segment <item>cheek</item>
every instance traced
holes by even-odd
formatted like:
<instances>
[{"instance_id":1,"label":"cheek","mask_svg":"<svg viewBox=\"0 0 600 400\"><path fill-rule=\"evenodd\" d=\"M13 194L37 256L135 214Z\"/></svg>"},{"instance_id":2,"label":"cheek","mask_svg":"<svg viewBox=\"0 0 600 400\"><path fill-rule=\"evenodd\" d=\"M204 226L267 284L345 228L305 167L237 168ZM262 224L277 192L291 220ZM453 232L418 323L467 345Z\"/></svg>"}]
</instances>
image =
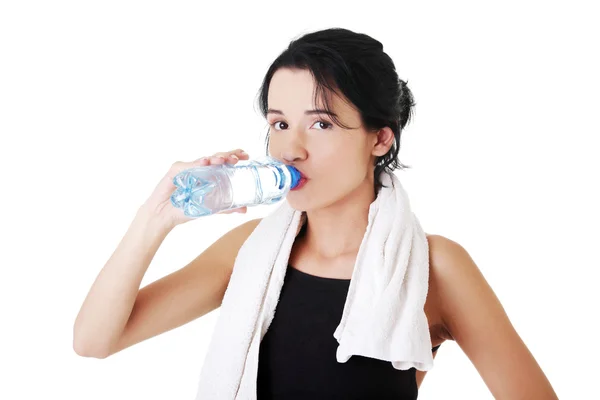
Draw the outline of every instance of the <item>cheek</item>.
<instances>
[{"instance_id":1,"label":"cheek","mask_svg":"<svg viewBox=\"0 0 600 400\"><path fill-rule=\"evenodd\" d=\"M346 171L354 173L365 173L368 162L368 153L362 143L350 142L345 142L338 143L334 146L331 146L329 153L327 155L330 160L334 160L337 165L343 166Z\"/></svg>"},{"instance_id":2,"label":"cheek","mask_svg":"<svg viewBox=\"0 0 600 400\"><path fill-rule=\"evenodd\" d=\"M344 173L352 175L361 174L364 176L369 162L369 152L367 149L367 144L357 138L346 136L340 136L331 137L330 140L322 139L311 142L308 151L317 168L320 170L327 167L330 171L338 173Z\"/></svg>"},{"instance_id":3,"label":"cheek","mask_svg":"<svg viewBox=\"0 0 600 400\"><path fill-rule=\"evenodd\" d=\"M364 145L360 142L350 136L355 133L332 132L331 134L319 137L315 136L306 143L308 152L316 159L322 160L324 159L329 160L358 161L362 160L364 151Z\"/></svg>"},{"instance_id":4,"label":"cheek","mask_svg":"<svg viewBox=\"0 0 600 400\"><path fill-rule=\"evenodd\" d=\"M319 185L323 191L340 193L351 191L363 182L367 175L366 163L368 163L362 154L351 152L342 148L334 152L319 155L322 157L316 165L319 173L324 179L320 180Z\"/></svg>"}]
</instances>

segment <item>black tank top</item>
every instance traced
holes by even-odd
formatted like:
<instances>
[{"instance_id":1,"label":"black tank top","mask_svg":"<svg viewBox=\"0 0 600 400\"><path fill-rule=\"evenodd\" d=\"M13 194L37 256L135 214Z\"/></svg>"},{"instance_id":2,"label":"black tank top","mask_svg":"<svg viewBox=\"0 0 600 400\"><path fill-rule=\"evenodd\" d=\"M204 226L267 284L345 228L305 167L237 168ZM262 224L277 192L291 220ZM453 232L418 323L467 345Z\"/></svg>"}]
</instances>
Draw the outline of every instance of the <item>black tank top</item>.
<instances>
[{"instance_id":1,"label":"black tank top","mask_svg":"<svg viewBox=\"0 0 600 400\"><path fill-rule=\"evenodd\" d=\"M288 266L274 317L260 345L257 384L257 400L274 399L386 399L405 400L417 398L416 369L400 370L394 368L390 362L361 356L352 356L345 364L336 361L337 340L332 336L340 321L349 286L350 280L321 277L309 274Z\"/></svg>"}]
</instances>

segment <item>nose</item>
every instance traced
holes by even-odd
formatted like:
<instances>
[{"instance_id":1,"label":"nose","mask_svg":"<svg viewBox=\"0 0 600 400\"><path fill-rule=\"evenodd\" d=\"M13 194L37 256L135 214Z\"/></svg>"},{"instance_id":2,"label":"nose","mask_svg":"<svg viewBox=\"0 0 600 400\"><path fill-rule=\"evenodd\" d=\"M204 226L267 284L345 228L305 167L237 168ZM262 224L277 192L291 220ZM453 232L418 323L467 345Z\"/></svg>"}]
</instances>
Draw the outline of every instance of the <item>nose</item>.
<instances>
[{"instance_id":1,"label":"nose","mask_svg":"<svg viewBox=\"0 0 600 400\"><path fill-rule=\"evenodd\" d=\"M291 164L303 161L307 158L308 154L307 150L302 141L300 133L290 132L284 140L279 141L279 153L280 158L286 162Z\"/></svg>"},{"instance_id":2,"label":"nose","mask_svg":"<svg viewBox=\"0 0 600 400\"><path fill-rule=\"evenodd\" d=\"M281 159L288 163L295 163L303 160L307 157L303 154L306 153L295 149L286 149L285 151L281 153Z\"/></svg>"}]
</instances>

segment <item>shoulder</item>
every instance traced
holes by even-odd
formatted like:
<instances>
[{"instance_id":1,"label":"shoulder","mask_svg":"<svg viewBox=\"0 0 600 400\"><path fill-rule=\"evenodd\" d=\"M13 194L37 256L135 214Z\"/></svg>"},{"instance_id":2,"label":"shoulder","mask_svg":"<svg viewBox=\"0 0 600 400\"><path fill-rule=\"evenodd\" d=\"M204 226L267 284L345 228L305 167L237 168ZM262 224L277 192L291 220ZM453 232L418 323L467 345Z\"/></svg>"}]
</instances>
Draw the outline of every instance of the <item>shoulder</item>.
<instances>
[{"instance_id":1,"label":"shoulder","mask_svg":"<svg viewBox=\"0 0 600 400\"><path fill-rule=\"evenodd\" d=\"M450 332L450 326L448 326L448 321L458 310L453 306L457 296L461 297L461 293L473 293L477 290L467 290L467 286L480 285L480 280L472 278L480 272L477 267L472 261L466 249L459 243L442 235L432 234L427 236L429 251L429 284L431 289L435 294L435 302L437 311L446 332Z\"/></svg>"},{"instance_id":2,"label":"shoulder","mask_svg":"<svg viewBox=\"0 0 600 400\"><path fill-rule=\"evenodd\" d=\"M228 259L236 256L238 251L244 243L253 232L262 219L258 218L259 219L252 219L234 227L219 238L210 248L214 249L218 254L222 254L227 261Z\"/></svg>"},{"instance_id":3,"label":"shoulder","mask_svg":"<svg viewBox=\"0 0 600 400\"><path fill-rule=\"evenodd\" d=\"M429 256L429 261L430 275L435 279L451 279L452 272L457 272L460 268L465 268L465 262L468 257L468 253L464 247L455 241L444 236L436 234L426 234L428 244Z\"/></svg>"},{"instance_id":4,"label":"shoulder","mask_svg":"<svg viewBox=\"0 0 600 400\"><path fill-rule=\"evenodd\" d=\"M262 220L262 218L258 218L256 219L252 219L245 222L239 225L233 229L228 233L232 240L243 243L253 232Z\"/></svg>"},{"instance_id":5,"label":"shoulder","mask_svg":"<svg viewBox=\"0 0 600 400\"><path fill-rule=\"evenodd\" d=\"M237 227L238 230L251 234L254 230L262 220L262 218L255 218L257 219L252 219L245 222Z\"/></svg>"},{"instance_id":6,"label":"shoulder","mask_svg":"<svg viewBox=\"0 0 600 400\"><path fill-rule=\"evenodd\" d=\"M430 279L434 281L435 286L440 289L440 293L442 304L445 299L443 297L455 292L460 287L465 285L482 284L482 276L479 269L465 248L457 242L441 235L427 235L429 250L429 257Z\"/></svg>"},{"instance_id":7,"label":"shoulder","mask_svg":"<svg viewBox=\"0 0 600 400\"><path fill-rule=\"evenodd\" d=\"M516 398L523 393L531 393L530 398L556 398L547 379L512 324L501 302L484 276L465 248L455 241L439 235L429 235L428 240L430 247L430 278L435 281L439 310L445 331L460 347L473 364L487 384L491 392L498 397Z\"/></svg>"},{"instance_id":8,"label":"shoulder","mask_svg":"<svg viewBox=\"0 0 600 400\"><path fill-rule=\"evenodd\" d=\"M439 311L447 331L456 339L472 321L486 319L491 315L502 316L502 311L499 302L483 274L466 249L460 244L453 240L441 235L428 235L430 270L430 281L435 288Z\"/></svg>"},{"instance_id":9,"label":"shoulder","mask_svg":"<svg viewBox=\"0 0 600 400\"><path fill-rule=\"evenodd\" d=\"M428 245L429 249L430 266L437 267L443 265L447 266L464 257L467 253L464 247L455 241L444 236L436 234L427 234Z\"/></svg>"},{"instance_id":10,"label":"shoulder","mask_svg":"<svg viewBox=\"0 0 600 400\"><path fill-rule=\"evenodd\" d=\"M428 245L429 255L429 293L427 298L426 309L431 319L436 321L436 335L443 340L454 340L446 323L448 316L447 297L455 294L454 289L463 284L460 280L460 270L466 265L464 261L465 259L466 250L457 242L441 235L435 234L426 234Z\"/></svg>"}]
</instances>

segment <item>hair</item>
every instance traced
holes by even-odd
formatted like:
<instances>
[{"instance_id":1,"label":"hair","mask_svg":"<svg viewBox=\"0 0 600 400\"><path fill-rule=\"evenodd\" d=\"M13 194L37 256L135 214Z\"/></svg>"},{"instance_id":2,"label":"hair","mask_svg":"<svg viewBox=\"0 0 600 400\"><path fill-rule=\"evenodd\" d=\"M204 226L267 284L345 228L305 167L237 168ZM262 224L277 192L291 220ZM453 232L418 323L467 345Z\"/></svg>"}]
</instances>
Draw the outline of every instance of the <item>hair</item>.
<instances>
[{"instance_id":1,"label":"hair","mask_svg":"<svg viewBox=\"0 0 600 400\"><path fill-rule=\"evenodd\" d=\"M291 41L288 47L276 58L267 71L259 91L259 106L262 114L266 119L268 107L268 93L271 80L276 71L281 68L303 69L310 71L315 81L315 102L321 98L326 110L332 111L327 96L323 96L327 91L345 96L360 113L361 122L367 131L376 131L384 127L390 127L394 134L394 143L386 154L376 158L374 175L376 192L382 185L379 177L383 170L390 172L396 169L411 168L399 161L398 156L402 131L411 119L415 104L412 93L405 82L399 78L392 60L383 50L382 43L365 34L355 32L341 28L331 28L306 34ZM352 129L333 116L334 123L346 129ZM266 151L268 155L269 135L267 132L266 143Z\"/></svg>"}]
</instances>

